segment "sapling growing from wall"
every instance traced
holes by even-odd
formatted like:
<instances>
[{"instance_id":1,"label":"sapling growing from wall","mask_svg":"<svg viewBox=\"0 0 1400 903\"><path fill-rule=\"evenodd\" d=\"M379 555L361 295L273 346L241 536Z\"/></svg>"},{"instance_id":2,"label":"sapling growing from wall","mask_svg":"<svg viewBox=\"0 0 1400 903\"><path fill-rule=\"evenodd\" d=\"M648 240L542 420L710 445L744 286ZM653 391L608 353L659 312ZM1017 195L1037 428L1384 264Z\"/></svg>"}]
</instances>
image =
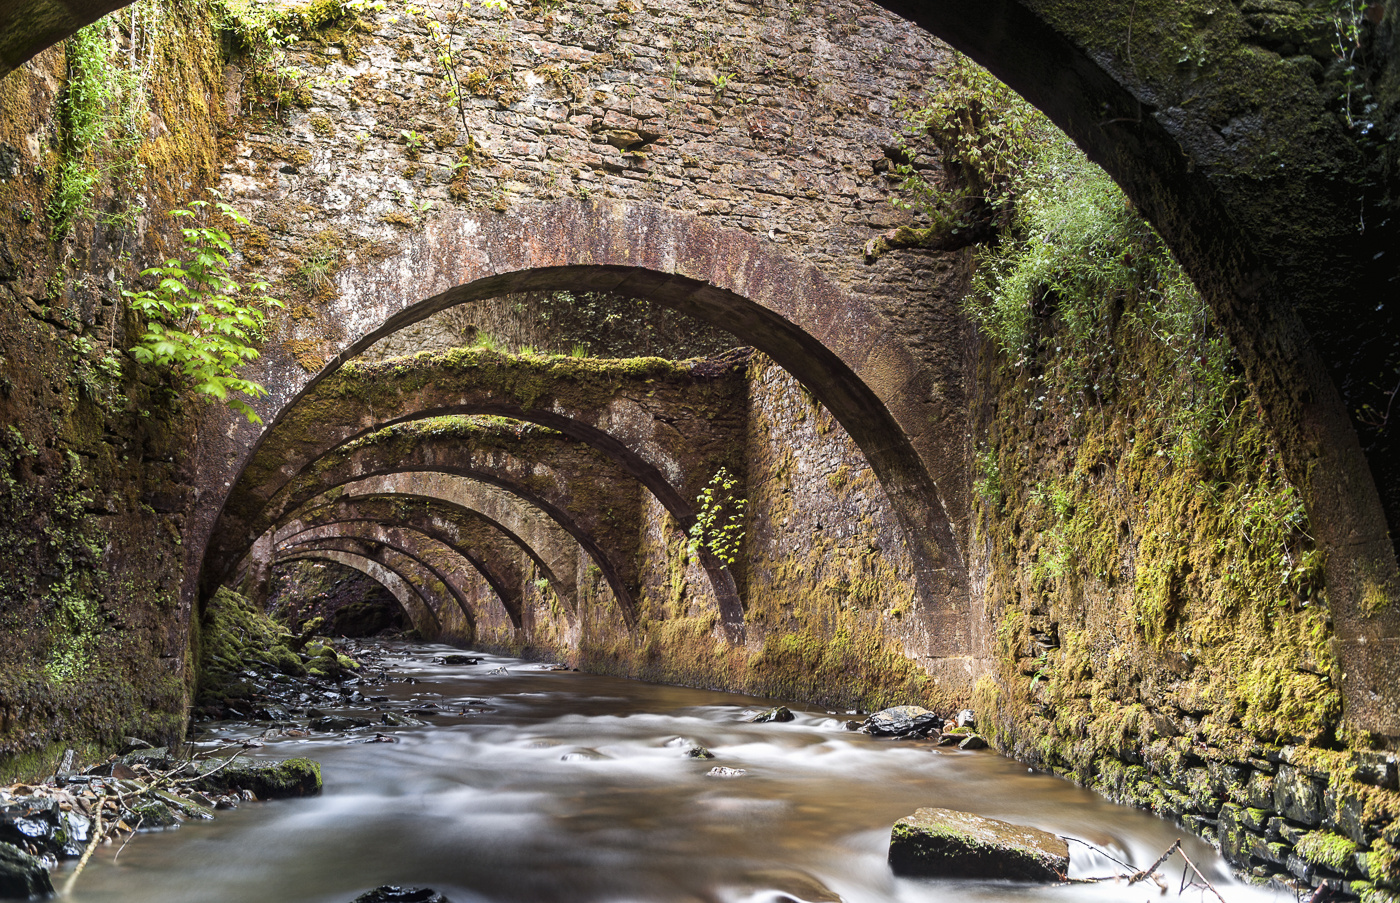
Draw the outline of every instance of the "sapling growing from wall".
<instances>
[{"instance_id":1,"label":"sapling growing from wall","mask_svg":"<svg viewBox=\"0 0 1400 903\"><path fill-rule=\"evenodd\" d=\"M734 494L740 482L721 466L697 498L696 522L689 530L692 554L697 554L702 550L708 551L726 568L737 561L744 535L743 524L747 500Z\"/></svg>"},{"instance_id":2,"label":"sapling growing from wall","mask_svg":"<svg viewBox=\"0 0 1400 903\"><path fill-rule=\"evenodd\" d=\"M234 252L230 235L210 222L211 211L243 227L249 222L221 198L212 203L200 200L170 213L191 223L182 229L185 257L168 259L163 265L144 270L141 275L157 280L153 288L122 293L149 323L141 340L130 352L137 361L175 370L195 393L224 403L256 424L262 419L239 395L252 399L268 394L262 385L238 376L235 368L260 356L255 346L261 341L267 309L283 307L279 300L263 294L269 283L257 279L244 283L231 273L228 257Z\"/></svg>"}]
</instances>

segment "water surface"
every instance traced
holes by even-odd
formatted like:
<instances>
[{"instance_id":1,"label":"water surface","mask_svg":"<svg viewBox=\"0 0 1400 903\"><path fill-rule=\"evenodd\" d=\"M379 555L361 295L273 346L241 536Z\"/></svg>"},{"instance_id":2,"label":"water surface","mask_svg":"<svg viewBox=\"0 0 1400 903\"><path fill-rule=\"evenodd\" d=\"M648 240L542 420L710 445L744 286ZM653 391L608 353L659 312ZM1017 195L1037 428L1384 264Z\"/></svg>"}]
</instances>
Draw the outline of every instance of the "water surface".
<instances>
[{"instance_id":1,"label":"water surface","mask_svg":"<svg viewBox=\"0 0 1400 903\"><path fill-rule=\"evenodd\" d=\"M1254 888L1237 881L1211 847L1164 820L1124 807L992 753L937 749L927 741L886 741L843 730L847 715L794 706L795 722L749 725L744 718L774 703L736 695L564 672L485 654L478 666L444 666L431 661L448 647L394 646L391 661L415 679L365 690L388 698L391 711L438 704L423 726L380 729L398 743L363 743L376 729L271 740L251 754L257 758L313 757L322 763L326 789L320 797L253 804L164 833L139 835L113 862L116 846L100 849L77 883L75 903L346 903L379 884L430 885L456 903L608 903L628 901L771 903L786 899L865 901L1144 901L1164 898L1155 884L1028 887L1006 883L897 879L885 862L891 823L921 806L953 808L1034 826L1089 842L1138 867L1150 863L1176 839L1230 903L1292 900L1292 894ZM1111 875L1115 867L1080 844L1071 843L1071 875ZM1178 896L1179 858L1167 863L1171 900L1215 899L1197 889ZM210 739L257 736L263 727L228 723L213 730ZM715 765L746 770L742 777L708 777ZM714 761L687 757L692 744L712 750Z\"/></svg>"}]
</instances>

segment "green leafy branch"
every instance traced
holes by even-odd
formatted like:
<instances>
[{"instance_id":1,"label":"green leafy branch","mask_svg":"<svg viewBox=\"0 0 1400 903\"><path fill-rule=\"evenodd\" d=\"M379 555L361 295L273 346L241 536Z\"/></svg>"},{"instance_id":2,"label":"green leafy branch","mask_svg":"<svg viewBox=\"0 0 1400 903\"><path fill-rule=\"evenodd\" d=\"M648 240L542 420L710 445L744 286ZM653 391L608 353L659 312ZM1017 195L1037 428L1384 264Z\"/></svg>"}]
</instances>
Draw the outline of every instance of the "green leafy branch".
<instances>
[{"instance_id":1,"label":"green leafy branch","mask_svg":"<svg viewBox=\"0 0 1400 903\"><path fill-rule=\"evenodd\" d=\"M740 482L722 466L698 496L696 521L689 531L692 554L698 554L702 550L708 551L725 567L732 565L737 559L744 536L743 525L747 500L734 494Z\"/></svg>"},{"instance_id":2,"label":"green leafy branch","mask_svg":"<svg viewBox=\"0 0 1400 903\"><path fill-rule=\"evenodd\" d=\"M134 310L148 319L147 331L131 352L136 361L176 370L195 392L224 403L256 424L262 420L239 395L252 399L268 394L262 385L238 376L235 368L260 356L255 345L261 341L267 309L281 308L283 303L262 293L269 284L258 279L243 285L231 272L228 257L234 252L230 234L209 224L211 210L243 227L249 221L220 199L214 202L192 201L187 207L171 211L171 216L192 221L182 231L186 257L168 259L164 265L145 269L141 275L157 280L154 288L124 293ZM244 294L256 295L246 304L239 300Z\"/></svg>"}]
</instances>

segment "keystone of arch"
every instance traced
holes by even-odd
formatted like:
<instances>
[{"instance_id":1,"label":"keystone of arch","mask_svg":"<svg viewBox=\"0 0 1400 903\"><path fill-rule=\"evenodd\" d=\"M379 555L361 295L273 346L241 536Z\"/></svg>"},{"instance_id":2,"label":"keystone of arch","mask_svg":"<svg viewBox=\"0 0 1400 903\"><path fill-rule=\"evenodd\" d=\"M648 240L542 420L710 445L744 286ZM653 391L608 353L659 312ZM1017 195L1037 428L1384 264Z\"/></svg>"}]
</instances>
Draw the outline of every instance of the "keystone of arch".
<instances>
[{"instance_id":1,"label":"keystone of arch","mask_svg":"<svg viewBox=\"0 0 1400 903\"><path fill-rule=\"evenodd\" d=\"M306 548L278 559L279 564L302 560L318 560L331 561L358 570L378 582L393 595L410 619L414 629L425 635L436 635L441 627L431 608L410 582L395 571L374 560L363 555L336 549Z\"/></svg>"},{"instance_id":2,"label":"keystone of arch","mask_svg":"<svg viewBox=\"0 0 1400 903\"><path fill-rule=\"evenodd\" d=\"M437 615L440 627L438 638L458 644L469 645L475 640L476 616L471 602L461 589L469 574L479 574L475 566L445 544L413 531L387 527L369 522L358 522L350 524L335 524L304 532L296 537L293 545L286 545L278 550L279 554L313 543L322 548L338 547L374 559L397 572L415 586ZM354 548L330 543L355 543Z\"/></svg>"}]
</instances>

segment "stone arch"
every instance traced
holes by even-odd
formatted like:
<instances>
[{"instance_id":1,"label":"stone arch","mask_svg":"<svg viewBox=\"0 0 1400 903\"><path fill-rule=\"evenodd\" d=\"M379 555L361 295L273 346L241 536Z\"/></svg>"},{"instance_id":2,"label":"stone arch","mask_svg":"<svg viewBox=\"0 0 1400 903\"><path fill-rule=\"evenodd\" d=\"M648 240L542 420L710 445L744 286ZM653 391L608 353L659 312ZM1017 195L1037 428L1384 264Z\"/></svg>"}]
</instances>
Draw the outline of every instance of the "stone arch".
<instances>
[{"instance_id":1,"label":"stone arch","mask_svg":"<svg viewBox=\"0 0 1400 903\"><path fill-rule=\"evenodd\" d=\"M329 501L352 503L361 498L411 499L438 502L492 527L530 557L548 580L560 598L573 605L577 596L577 577L580 547L576 540L552 520L509 493L490 485L457 475L428 471L409 471L370 477L339 487L324 498L312 498L304 508L305 513L321 509ZM287 519L300 519L302 512L292 512Z\"/></svg>"},{"instance_id":2,"label":"stone arch","mask_svg":"<svg viewBox=\"0 0 1400 903\"><path fill-rule=\"evenodd\" d=\"M564 201L522 206L502 214L445 211L420 233L409 235L401 254L337 273L340 321L347 336L337 357L315 378L273 349L261 361L263 382L273 390L260 406L269 425L261 441L274 442L284 424L297 420L300 402L378 338L454 304L513 291L568 289L606 291L652 299L724 328L770 356L812 391L864 451L902 524L938 653L965 654L970 625L965 566L938 481L961 485L965 436L949 435L943 424L956 413L946 409L939 390L903 345L897 330L864 298L843 289L814 266L788 256L759 237L648 203ZM235 518L250 516L243 490L257 474L242 475L214 532L218 538ZM244 464L261 454L261 444L239 455ZM214 561L228 550L210 547Z\"/></svg>"},{"instance_id":3,"label":"stone arch","mask_svg":"<svg viewBox=\"0 0 1400 903\"><path fill-rule=\"evenodd\" d=\"M476 625L476 616L470 601L461 591L459 584L465 570L478 574L476 567L450 547L422 534L369 522L358 522L350 524L335 524L303 532L275 552L273 564L278 563L275 556L303 545L338 540L355 543L358 548L346 550L377 560L408 578L396 557L409 560L418 572L416 580L410 580L422 593L430 593L434 585L441 585L448 598L434 600L425 596L437 615L441 631L438 636L467 646L474 640Z\"/></svg>"},{"instance_id":4,"label":"stone arch","mask_svg":"<svg viewBox=\"0 0 1400 903\"><path fill-rule=\"evenodd\" d=\"M436 616L431 607L413 587L411 583L395 571L372 559L359 554L335 549L314 549L308 548L278 560L285 563L300 560L322 560L335 562L362 572L379 583L394 596L409 617L413 627L426 635L436 635L439 625Z\"/></svg>"},{"instance_id":5,"label":"stone arch","mask_svg":"<svg viewBox=\"0 0 1400 903\"><path fill-rule=\"evenodd\" d=\"M535 568L543 572L546 568L517 538L494 522L476 512L443 499L395 495L368 495L330 500L306 510L274 534L274 543L280 545L311 529L337 523L371 522L413 530L445 544L466 558L482 573L501 598L516 630L522 627L523 586Z\"/></svg>"},{"instance_id":6,"label":"stone arch","mask_svg":"<svg viewBox=\"0 0 1400 903\"><path fill-rule=\"evenodd\" d=\"M440 429L443 416L485 414L544 425L595 449L615 463L608 471L620 470L649 489L685 530L694 522L693 498L720 465L742 474L743 462L737 454L743 431L735 416L746 359L675 364L657 359L628 365L626 370L568 359L514 359L481 350L460 351L344 368L306 395L262 447L227 503L220 533L214 537L207 557L208 579L217 581L275 519L291 509L295 482L314 482L331 466L323 458L338 449L357 450L375 441L379 433L419 421L428 433ZM701 557L727 622L740 623L742 607L735 576L706 554ZM539 434L467 428L456 433L493 447L518 446ZM536 494L505 486L551 514L568 530L571 524L551 511ZM632 595L621 582L613 589L624 602ZM483 481L503 485L490 474ZM580 400L603 399L594 406Z\"/></svg>"},{"instance_id":7,"label":"stone arch","mask_svg":"<svg viewBox=\"0 0 1400 903\"><path fill-rule=\"evenodd\" d=\"M594 557L624 609L632 609L636 588L633 550L637 537L620 538L617 519L609 516L617 490L600 491L567 514L538 490L540 463L518 462L519 477L499 471L506 449L542 443L538 456L565 454L579 461L574 486L586 486L577 474L594 465L627 484L635 479L653 493L685 530L695 521L692 500L719 466L742 474L742 424L735 412L741 408L747 354L720 361L675 364L655 359L620 367L564 358L510 358L483 350L462 350L344 368L309 392L262 448L225 508L224 527L209 549L209 580L216 580L271 524L304 500L308 485L325 483L335 466L328 456L364 452L388 442L378 474L418 469L473 477L517 494L558 522ZM699 557L728 626L741 627L743 606L736 573L702 549ZM405 466L403 444L412 433L457 435L463 444L434 450L432 466ZM548 426L531 433L462 421L462 414L490 414ZM491 453L485 465L465 470L439 462L461 460L467 443ZM599 541L616 538L617 554L605 555ZM565 444L545 440L556 429ZM587 398L606 399L596 407L580 401Z\"/></svg>"},{"instance_id":8,"label":"stone arch","mask_svg":"<svg viewBox=\"0 0 1400 903\"><path fill-rule=\"evenodd\" d=\"M261 535L320 494L369 478L409 472L440 473L482 482L511 493L541 511L568 532L595 561L620 601L630 606L638 590L637 557L639 540L636 530L627 527L638 522L641 485L621 464L592 446L564 434L524 422L511 426L462 418L437 418L400 423L334 448L288 482L250 525L248 533Z\"/></svg>"}]
</instances>

